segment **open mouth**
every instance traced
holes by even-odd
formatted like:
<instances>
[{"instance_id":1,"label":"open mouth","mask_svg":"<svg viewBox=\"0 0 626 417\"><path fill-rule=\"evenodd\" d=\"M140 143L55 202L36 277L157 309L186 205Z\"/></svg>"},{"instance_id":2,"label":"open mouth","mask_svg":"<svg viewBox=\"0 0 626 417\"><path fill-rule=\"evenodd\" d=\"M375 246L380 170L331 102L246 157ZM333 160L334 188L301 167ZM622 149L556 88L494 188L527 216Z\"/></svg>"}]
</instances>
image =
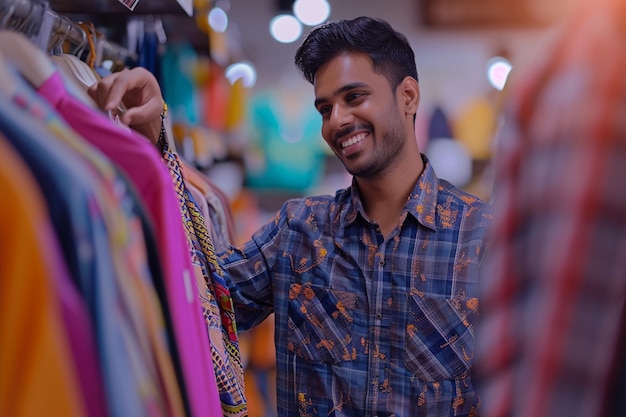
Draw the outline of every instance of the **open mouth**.
<instances>
[{"instance_id":1,"label":"open mouth","mask_svg":"<svg viewBox=\"0 0 626 417\"><path fill-rule=\"evenodd\" d=\"M365 133L360 133L356 135L355 135L340 143L340 147L344 150L356 144L361 142L368 135Z\"/></svg>"}]
</instances>

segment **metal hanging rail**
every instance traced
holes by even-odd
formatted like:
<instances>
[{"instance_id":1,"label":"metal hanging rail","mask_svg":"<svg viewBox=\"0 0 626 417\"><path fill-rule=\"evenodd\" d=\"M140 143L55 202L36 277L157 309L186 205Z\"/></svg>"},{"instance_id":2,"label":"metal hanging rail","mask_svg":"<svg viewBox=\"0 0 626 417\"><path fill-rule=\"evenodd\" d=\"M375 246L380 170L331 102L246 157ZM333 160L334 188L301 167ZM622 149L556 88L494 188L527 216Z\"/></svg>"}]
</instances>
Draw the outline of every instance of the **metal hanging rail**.
<instances>
[{"instance_id":1,"label":"metal hanging rail","mask_svg":"<svg viewBox=\"0 0 626 417\"><path fill-rule=\"evenodd\" d=\"M0 0L0 29L18 30L28 36L38 47L49 52L60 41L66 41L80 48L87 48L87 35L85 31L80 25L50 9L48 1L42 0ZM102 37L98 37L96 40L99 60L111 60L117 62L135 62L137 58L136 54L121 46Z\"/></svg>"}]
</instances>

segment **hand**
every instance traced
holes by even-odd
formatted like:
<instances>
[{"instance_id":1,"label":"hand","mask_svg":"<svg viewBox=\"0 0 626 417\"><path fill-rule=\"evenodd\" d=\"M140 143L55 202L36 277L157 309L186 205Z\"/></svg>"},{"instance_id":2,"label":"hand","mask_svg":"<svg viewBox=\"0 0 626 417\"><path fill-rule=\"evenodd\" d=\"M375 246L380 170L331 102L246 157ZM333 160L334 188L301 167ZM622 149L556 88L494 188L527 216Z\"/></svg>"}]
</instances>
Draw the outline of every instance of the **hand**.
<instances>
[{"instance_id":1,"label":"hand","mask_svg":"<svg viewBox=\"0 0 626 417\"><path fill-rule=\"evenodd\" d=\"M161 125L160 115L163 110L163 99L159 84L154 75L144 68L137 67L129 70L125 69L102 78L99 82L89 87L88 92L97 105L106 111L115 111L118 107L125 107L126 111L120 115L120 121L136 130L155 143L158 141Z\"/></svg>"}]
</instances>

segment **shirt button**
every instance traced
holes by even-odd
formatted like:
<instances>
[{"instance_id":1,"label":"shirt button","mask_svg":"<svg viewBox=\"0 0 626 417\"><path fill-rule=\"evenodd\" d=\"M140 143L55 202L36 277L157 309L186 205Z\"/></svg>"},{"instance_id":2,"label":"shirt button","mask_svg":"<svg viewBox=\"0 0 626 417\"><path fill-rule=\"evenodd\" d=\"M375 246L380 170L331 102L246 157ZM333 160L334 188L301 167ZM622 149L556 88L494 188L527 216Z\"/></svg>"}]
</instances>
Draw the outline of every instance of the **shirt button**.
<instances>
[{"instance_id":1,"label":"shirt button","mask_svg":"<svg viewBox=\"0 0 626 417\"><path fill-rule=\"evenodd\" d=\"M383 314L380 313L376 314L376 318L379 319L383 318L382 317L382 315Z\"/></svg>"},{"instance_id":2,"label":"shirt button","mask_svg":"<svg viewBox=\"0 0 626 417\"><path fill-rule=\"evenodd\" d=\"M381 259L379 262L380 267L381 266L385 266L386 262L385 259Z\"/></svg>"}]
</instances>

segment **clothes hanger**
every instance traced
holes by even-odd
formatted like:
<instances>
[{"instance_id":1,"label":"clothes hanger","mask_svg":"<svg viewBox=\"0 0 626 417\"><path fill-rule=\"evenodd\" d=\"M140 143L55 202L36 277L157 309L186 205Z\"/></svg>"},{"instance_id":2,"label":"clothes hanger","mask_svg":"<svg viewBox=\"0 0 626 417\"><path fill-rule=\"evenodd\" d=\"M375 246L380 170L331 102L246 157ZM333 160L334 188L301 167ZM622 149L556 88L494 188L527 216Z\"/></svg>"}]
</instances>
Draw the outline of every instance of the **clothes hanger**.
<instances>
[{"instance_id":1,"label":"clothes hanger","mask_svg":"<svg viewBox=\"0 0 626 417\"><path fill-rule=\"evenodd\" d=\"M12 2L5 2L0 5L2 12L2 18L0 21L0 28L5 29L9 28L11 18L16 10L16 5Z\"/></svg>"},{"instance_id":2,"label":"clothes hanger","mask_svg":"<svg viewBox=\"0 0 626 417\"><path fill-rule=\"evenodd\" d=\"M75 46L73 50L69 53L78 57L82 56L88 43L85 31L77 25L75 23L71 23L71 27L70 31L74 31L79 34L80 38L79 42L74 42Z\"/></svg>"},{"instance_id":3,"label":"clothes hanger","mask_svg":"<svg viewBox=\"0 0 626 417\"><path fill-rule=\"evenodd\" d=\"M73 95L84 103L93 108L98 108L96 104L93 100L87 93L87 88L94 83L94 79L78 76L83 73L79 68L85 64L72 54L64 52L63 45L69 42L69 33L74 27L72 22L66 16L59 16L60 22L57 30L53 35L56 39L50 42L49 49L51 54L50 59L57 67L65 81L68 89Z\"/></svg>"},{"instance_id":4,"label":"clothes hanger","mask_svg":"<svg viewBox=\"0 0 626 417\"><path fill-rule=\"evenodd\" d=\"M23 18L13 20L14 30L28 35L28 30L29 24L31 17L35 15L35 11L36 5L33 1L27 2L28 10L25 14L22 14Z\"/></svg>"},{"instance_id":5,"label":"clothes hanger","mask_svg":"<svg viewBox=\"0 0 626 417\"><path fill-rule=\"evenodd\" d=\"M78 26L85 32L85 36L87 40L87 44L89 48L89 51L85 60L88 66L93 69L95 65L96 57L97 54L95 44L95 28L93 27L93 23L78 22Z\"/></svg>"},{"instance_id":6,"label":"clothes hanger","mask_svg":"<svg viewBox=\"0 0 626 417\"><path fill-rule=\"evenodd\" d=\"M100 77L91 66L95 60L96 54L95 47L87 26L81 22L77 24L73 23L68 20L69 26L68 33L73 30L77 31L80 35L80 40L71 53L63 53L51 56L50 58L60 69L66 78L72 79L85 93L90 86L99 81ZM82 56L85 50L84 44L89 45L89 53L87 57L90 62L85 62L80 59L78 55Z\"/></svg>"},{"instance_id":7,"label":"clothes hanger","mask_svg":"<svg viewBox=\"0 0 626 417\"><path fill-rule=\"evenodd\" d=\"M61 55L65 53L64 48L63 50L64 45L68 40L68 35L72 28L72 24L70 20L65 16L58 16L58 28L55 30L53 32L47 48L49 54L54 55Z\"/></svg>"}]
</instances>

